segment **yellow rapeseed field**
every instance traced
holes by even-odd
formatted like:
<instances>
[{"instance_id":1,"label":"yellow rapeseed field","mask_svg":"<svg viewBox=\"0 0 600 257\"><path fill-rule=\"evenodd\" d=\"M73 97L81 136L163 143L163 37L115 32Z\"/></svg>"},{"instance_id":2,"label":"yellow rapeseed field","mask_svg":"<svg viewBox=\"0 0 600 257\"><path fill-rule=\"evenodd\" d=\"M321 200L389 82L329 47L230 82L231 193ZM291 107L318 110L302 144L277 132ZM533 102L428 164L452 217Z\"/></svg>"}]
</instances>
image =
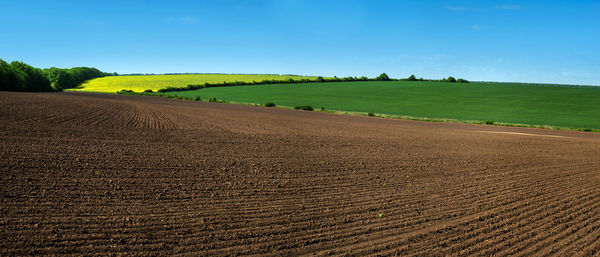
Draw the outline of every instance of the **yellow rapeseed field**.
<instances>
[{"instance_id":1,"label":"yellow rapeseed field","mask_svg":"<svg viewBox=\"0 0 600 257\"><path fill-rule=\"evenodd\" d=\"M85 82L78 87L68 90L75 91L100 92L114 93L124 89L139 92L149 89L156 91L159 89L170 87L184 87L188 85L195 85L207 83L217 83L239 81L248 82L266 80L286 80L290 78L297 79L314 79L317 77L305 76L275 75L234 74L183 74L181 75L149 75L127 76L111 76L93 79Z\"/></svg>"}]
</instances>

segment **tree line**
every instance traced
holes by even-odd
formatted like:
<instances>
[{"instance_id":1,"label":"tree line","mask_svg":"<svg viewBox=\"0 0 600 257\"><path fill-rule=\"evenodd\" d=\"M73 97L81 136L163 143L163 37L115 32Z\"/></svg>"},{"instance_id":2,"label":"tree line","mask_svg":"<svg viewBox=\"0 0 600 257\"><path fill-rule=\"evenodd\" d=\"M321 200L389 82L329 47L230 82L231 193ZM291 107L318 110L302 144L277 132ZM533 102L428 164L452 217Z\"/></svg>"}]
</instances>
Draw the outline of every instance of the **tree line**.
<instances>
[{"instance_id":1,"label":"tree line","mask_svg":"<svg viewBox=\"0 0 600 257\"><path fill-rule=\"evenodd\" d=\"M392 79L388 78L386 74L384 73L377 78L381 78L379 80L400 81L423 81L440 82L461 83L469 83L469 81L464 79L460 78L457 79L452 76L450 76L447 78L443 78L440 80L432 79L416 78L416 76L415 75L411 75L407 78L396 79Z\"/></svg>"},{"instance_id":2,"label":"tree line","mask_svg":"<svg viewBox=\"0 0 600 257\"><path fill-rule=\"evenodd\" d=\"M469 83L469 81L461 78L457 79L451 76L440 80L436 80L419 78L417 79L413 74L407 78L399 79L390 78L386 73L384 73L374 78L368 78L364 76L358 77L345 77L339 78L335 76L332 78L325 78L320 76L314 79L306 79L308 78L296 79L290 78L286 80L267 80L247 82L243 81L231 81L229 82L225 81L221 83L208 83L193 85L188 85L184 87L171 87L160 89L156 92L160 93L164 92L183 91L194 90L203 88L216 87L239 86L273 84L283 84L306 83L342 82L365 81L422 81L445 82ZM153 90L146 90L145 93L153 93Z\"/></svg>"},{"instance_id":3,"label":"tree line","mask_svg":"<svg viewBox=\"0 0 600 257\"><path fill-rule=\"evenodd\" d=\"M113 75L113 73L105 73L95 68L83 67L78 67L67 69L56 68L42 69L36 68L22 62L16 61L8 63L0 58L0 91L16 91L39 92L61 91L65 89L76 87L83 82L90 79L104 76Z\"/></svg>"}]
</instances>

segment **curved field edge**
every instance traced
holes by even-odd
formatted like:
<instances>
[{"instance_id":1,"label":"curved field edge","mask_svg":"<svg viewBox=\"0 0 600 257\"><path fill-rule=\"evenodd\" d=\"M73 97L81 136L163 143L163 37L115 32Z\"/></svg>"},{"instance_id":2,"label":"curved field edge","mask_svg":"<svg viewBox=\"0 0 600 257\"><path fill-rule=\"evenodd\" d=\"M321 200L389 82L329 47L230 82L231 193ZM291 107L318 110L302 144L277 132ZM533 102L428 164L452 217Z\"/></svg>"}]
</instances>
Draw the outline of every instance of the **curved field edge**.
<instances>
[{"instance_id":1,"label":"curved field edge","mask_svg":"<svg viewBox=\"0 0 600 257\"><path fill-rule=\"evenodd\" d=\"M526 128L533 128L553 130L566 130L590 132L600 132L600 129L580 128L573 127L557 126L538 124L511 123L505 122L494 122L490 123L486 120L465 120L444 118L418 117L402 115L394 115L378 113L358 112L339 110L323 109L315 108L312 112L317 112L342 115L363 116L375 118L395 119L404 120L408 120L428 122L443 122L452 123L471 124L495 126L515 127ZM306 110L298 110L296 106L277 105L273 107L267 107L263 104L255 103L228 101L215 99L215 104L230 104L269 108L277 108L304 111ZM130 92L125 95L147 96L154 97L162 97L177 100L203 102L210 102L209 99L204 99L196 100L190 97L176 96L165 94L132 93ZM94 92L86 92L89 93L96 93Z\"/></svg>"},{"instance_id":2,"label":"curved field edge","mask_svg":"<svg viewBox=\"0 0 600 257\"><path fill-rule=\"evenodd\" d=\"M430 122L444 122L451 123L472 124L496 126L531 128L554 130L568 130L590 132L600 132L600 129L580 128L556 126L539 124L510 123L506 122L494 122L490 124L487 120L464 120L444 118L437 118L417 117L401 115L394 115L378 113L357 112L338 110L326 110L314 109L313 112L320 112L334 114L344 115L363 116L377 118L408 120ZM254 103L232 102L219 101L219 103L228 104L232 104L261 107L265 105L262 104ZM279 105L274 108L290 109L295 110L295 106L281 106ZM187 98L185 99L178 99L181 100L194 100ZM267 108L272 108L274 107L264 107Z\"/></svg>"},{"instance_id":3,"label":"curved field edge","mask_svg":"<svg viewBox=\"0 0 600 257\"><path fill-rule=\"evenodd\" d=\"M114 93L121 90L131 90L135 92L142 92L146 90L151 90L156 91L160 89L170 88L178 88L185 87L189 85L198 85L208 83L214 83L233 82L237 81L244 82L249 82L267 80L275 80L279 81L291 79L308 79L315 80L317 76L281 75L240 74L178 74L174 75L143 75L121 76L111 76L93 79L86 81L76 88L68 89L68 91L95 92L110 93Z\"/></svg>"},{"instance_id":4,"label":"curved field edge","mask_svg":"<svg viewBox=\"0 0 600 257\"><path fill-rule=\"evenodd\" d=\"M340 82L333 83L283 84L209 88L189 91L167 92L166 96L194 99L199 96L202 100L214 98L228 102L258 104L272 102L278 106L295 107L293 106L309 105L316 109L334 110L338 112L358 113L365 114L372 113L380 117L468 123L492 123L498 125L560 129L587 130L600 130L600 107L596 104L600 96L600 87L592 87L495 83L476 83L462 84L435 82Z\"/></svg>"}]
</instances>

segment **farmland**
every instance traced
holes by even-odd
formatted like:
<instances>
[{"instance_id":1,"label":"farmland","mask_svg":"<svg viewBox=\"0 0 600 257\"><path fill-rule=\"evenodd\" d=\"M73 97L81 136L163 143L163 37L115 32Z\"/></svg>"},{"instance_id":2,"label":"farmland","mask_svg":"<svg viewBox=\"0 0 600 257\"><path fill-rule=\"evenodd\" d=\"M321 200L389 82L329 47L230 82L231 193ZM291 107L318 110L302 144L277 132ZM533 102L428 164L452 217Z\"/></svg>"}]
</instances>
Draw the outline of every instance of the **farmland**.
<instances>
[{"instance_id":1,"label":"farmland","mask_svg":"<svg viewBox=\"0 0 600 257\"><path fill-rule=\"evenodd\" d=\"M460 256L576 256L594 256L600 253L600 158L600 134L593 133L385 119L260 107L175 100L165 98L71 92L49 93L26 93L0 92L0 184L0 256L40 255L222 256L256 255L267 256Z\"/></svg>"},{"instance_id":2,"label":"farmland","mask_svg":"<svg viewBox=\"0 0 600 257\"><path fill-rule=\"evenodd\" d=\"M310 105L316 109L323 107L328 110L396 115L424 118L485 121L490 120L496 122L555 126L560 127L600 129L600 106L597 101L600 97L600 87L591 87L497 83L466 83L419 82L397 81L391 82L372 81L366 82L317 83L265 85L207 88L190 91L169 92L168 94L189 97L199 96L205 100L212 97L230 102L263 104L267 102L273 102L277 105L291 107L301 105Z\"/></svg>"},{"instance_id":3,"label":"farmland","mask_svg":"<svg viewBox=\"0 0 600 257\"><path fill-rule=\"evenodd\" d=\"M141 92L148 89L155 91L159 89L170 87L184 87L188 85L195 85L207 83L217 83L239 81L247 82L267 80L286 80L290 78L297 79L314 79L317 77L305 76L281 75L264 75L242 74L179 74L177 75L147 75L125 76L111 76L99 78L87 81L75 89L70 89L74 91L99 92L112 93L125 89L137 92Z\"/></svg>"}]
</instances>

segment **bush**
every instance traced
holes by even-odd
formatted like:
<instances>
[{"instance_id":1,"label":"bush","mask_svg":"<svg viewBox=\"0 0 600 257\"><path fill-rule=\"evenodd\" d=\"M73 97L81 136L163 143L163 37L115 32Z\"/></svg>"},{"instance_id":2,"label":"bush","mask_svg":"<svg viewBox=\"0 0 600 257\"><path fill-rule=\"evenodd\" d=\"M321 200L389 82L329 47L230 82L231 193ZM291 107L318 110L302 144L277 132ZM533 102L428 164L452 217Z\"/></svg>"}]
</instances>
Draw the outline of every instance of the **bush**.
<instances>
[{"instance_id":1,"label":"bush","mask_svg":"<svg viewBox=\"0 0 600 257\"><path fill-rule=\"evenodd\" d=\"M217 99L215 97L211 97L209 100L209 102L217 102Z\"/></svg>"},{"instance_id":2,"label":"bush","mask_svg":"<svg viewBox=\"0 0 600 257\"><path fill-rule=\"evenodd\" d=\"M266 107L275 107L276 105L272 102L268 102L263 105Z\"/></svg>"},{"instance_id":3,"label":"bush","mask_svg":"<svg viewBox=\"0 0 600 257\"><path fill-rule=\"evenodd\" d=\"M324 107L320 107L321 112L322 111L325 111L325 108Z\"/></svg>"},{"instance_id":4,"label":"bush","mask_svg":"<svg viewBox=\"0 0 600 257\"><path fill-rule=\"evenodd\" d=\"M147 89L143 91L146 93L153 93L153 90L151 89Z\"/></svg>"},{"instance_id":5,"label":"bush","mask_svg":"<svg viewBox=\"0 0 600 257\"><path fill-rule=\"evenodd\" d=\"M131 94L136 93L132 90L122 89L121 91L117 91L118 94Z\"/></svg>"},{"instance_id":6,"label":"bush","mask_svg":"<svg viewBox=\"0 0 600 257\"><path fill-rule=\"evenodd\" d=\"M312 106L308 105L304 105L302 106L295 106L294 109L296 110L300 110L313 111L313 110Z\"/></svg>"},{"instance_id":7,"label":"bush","mask_svg":"<svg viewBox=\"0 0 600 257\"><path fill-rule=\"evenodd\" d=\"M375 114L371 112L367 114L369 115L367 116L371 117L375 117Z\"/></svg>"},{"instance_id":8,"label":"bush","mask_svg":"<svg viewBox=\"0 0 600 257\"><path fill-rule=\"evenodd\" d=\"M593 130L589 128L584 128L586 129L582 129L582 131L587 132L593 132Z\"/></svg>"},{"instance_id":9,"label":"bush","mask_svg":"<svg viewBox=\"0 0 600 257\"><path fill-rule=\"evenodd\" d=\"M194 100L197 101L201 101L201 100L200 96L196 96Z\"/></svg>"},{"instance_id":10,"label":"bush","mask_svg":"<svg viewBox=\"0 0 600 257\"><path fill-rule=\"evenodd\" d=\"M494 121L490 120L486 120L485 123L487 125L493 125L494 123Z\"/></svg>"}]
</instances>

